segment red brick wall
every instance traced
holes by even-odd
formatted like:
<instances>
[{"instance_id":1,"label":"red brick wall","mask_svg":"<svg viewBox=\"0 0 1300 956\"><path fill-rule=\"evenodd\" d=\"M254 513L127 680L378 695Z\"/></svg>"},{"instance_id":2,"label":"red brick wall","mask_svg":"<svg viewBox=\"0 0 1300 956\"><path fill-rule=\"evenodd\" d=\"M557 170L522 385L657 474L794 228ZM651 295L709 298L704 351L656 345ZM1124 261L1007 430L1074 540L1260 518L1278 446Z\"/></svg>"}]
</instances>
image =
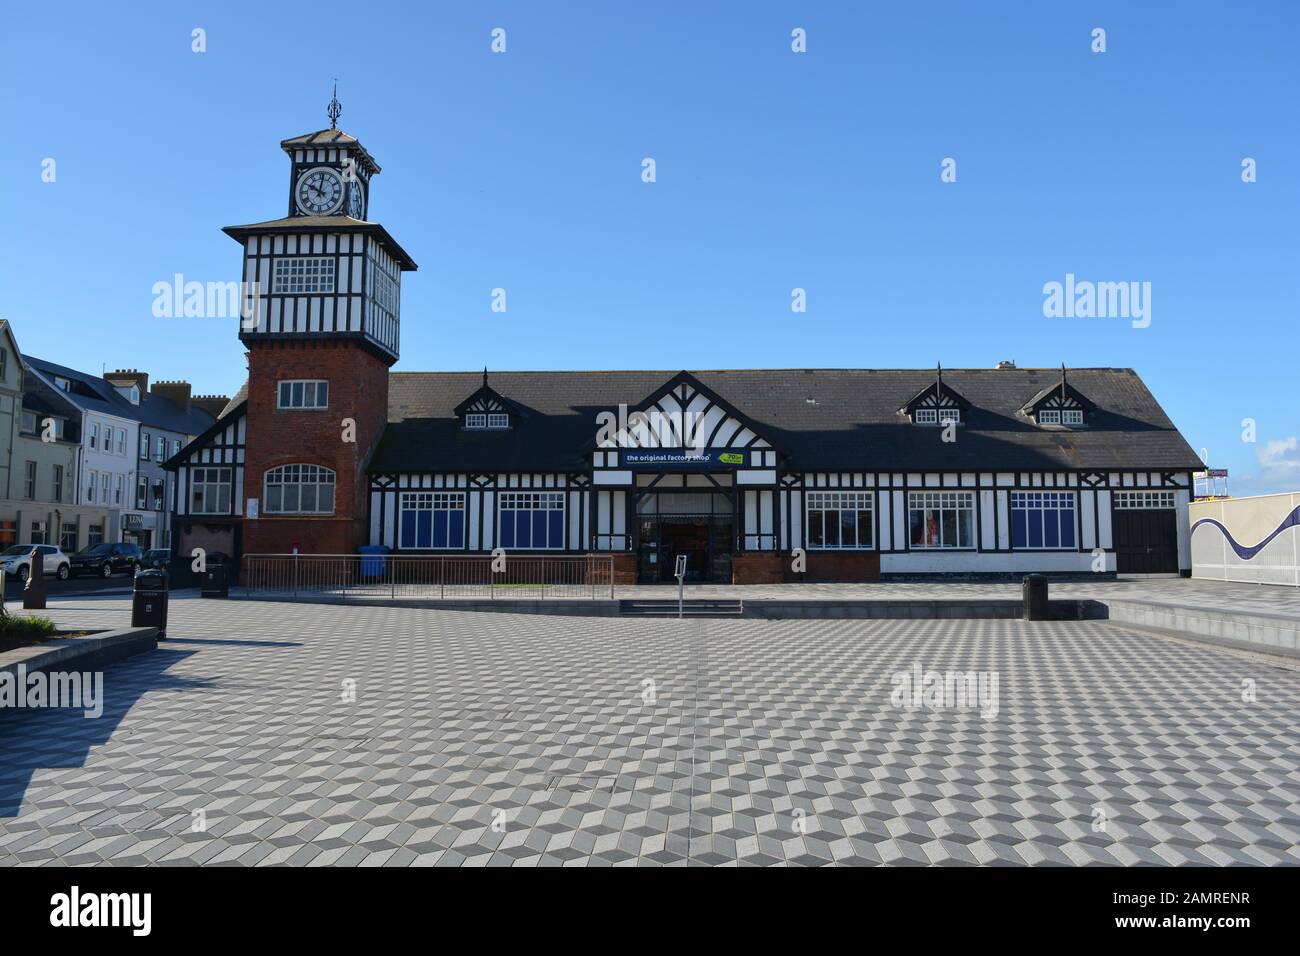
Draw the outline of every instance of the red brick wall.
<instances>
[{"instance_id":1,"label":"red brick wall","mask_svg":"<svg viewBox=\"0 0 1300 956\"><path fill-rule=\"evenodd\" d=\"M782 570L787 558L784 554L769 552L748 552L734 555L732 561L733 585L778 583L782 582Z\"/></svg>"},{"instance_id":2,"label":"red brick wall","mask_svg":"<svg viewBox=\"0 0 1300 956\"><path fill-rule=\"evenodd\" d=\"M258 520L246 520L243 551L249 553L288 553L296 542L302 553L351 553L367 541L365 466L383 430L387 415L388 364L347 339L250 343L245 498L264 498L263 480L264 472L281 464L306 463L326 466L336 471L335 515L303 518L267 517L263 506ZM282 410L277 408L277 382L289 379L316 379L329 381L329 407L324 410ZM344 418L355 419L355 444L342 441Z\"/></svg>"},{"instance_id":3,"label":"red brick wall","mask_svg":"<svg viewBox=\"0 0 1300 956\"><path fill-rule=\"evenodd\" d=\"M880 553L873 551L835 552L824 552L808 551L807 556L807 569L804 575L793 574L789 569L789 561L785 561L785 579L789 581L830 582L844 583L849 582L878 581L880 577Z\"/></svg>"}]
</instances>

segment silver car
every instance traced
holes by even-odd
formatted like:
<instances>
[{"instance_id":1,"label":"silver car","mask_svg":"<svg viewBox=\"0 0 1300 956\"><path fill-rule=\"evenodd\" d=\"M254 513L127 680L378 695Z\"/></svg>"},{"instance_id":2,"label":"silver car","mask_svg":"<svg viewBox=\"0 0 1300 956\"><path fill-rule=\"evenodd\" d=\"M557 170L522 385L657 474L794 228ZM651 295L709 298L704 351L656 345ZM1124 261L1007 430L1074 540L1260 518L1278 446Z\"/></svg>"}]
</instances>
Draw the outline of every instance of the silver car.
<instances>
[{"instance_id":1,"label":"silver car","mask_svg":"<svg viewBox=\"0 0 1300 956\"><path fill-rule=\"evenodd\" d=\"M25 580L28 575L30 554L35 549L40 551L43 556L43 569L47 575L54 575L60 580L68 580L71 570L70 558L57 546L40 544L42 545L14 545L0 553L0 563L6 576L12 576Z\"/></svg>"}]
</instances>

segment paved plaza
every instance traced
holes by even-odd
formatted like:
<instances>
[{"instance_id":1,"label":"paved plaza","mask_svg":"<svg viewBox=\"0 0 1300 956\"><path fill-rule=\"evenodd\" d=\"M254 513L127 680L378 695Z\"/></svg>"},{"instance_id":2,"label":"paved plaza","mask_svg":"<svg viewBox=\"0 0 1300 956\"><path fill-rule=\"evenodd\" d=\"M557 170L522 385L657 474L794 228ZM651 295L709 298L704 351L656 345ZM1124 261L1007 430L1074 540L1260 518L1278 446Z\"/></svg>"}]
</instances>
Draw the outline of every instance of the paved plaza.
<instances>
[{"instance_id":1,"label":"paved plaza","mask_svg":"<svg viewBox=\"0 0 1300 956\"><path fill-rule=\"evenodd\" d=\"M1294 666L1137 633L1104 622L641 620L207 600L176 597L169 639L155 651L107 667L102 718L55 710L0 713L0 864L621 865L693 864L1300 864L1300 674ZM895 707L896 680L919 671L981 671L998 679L996 707L959 706L950 700ZM123 626L130 617L125 597L81 597L52 602L50 615L63 624Z\"/></svg>"}]
</instances>

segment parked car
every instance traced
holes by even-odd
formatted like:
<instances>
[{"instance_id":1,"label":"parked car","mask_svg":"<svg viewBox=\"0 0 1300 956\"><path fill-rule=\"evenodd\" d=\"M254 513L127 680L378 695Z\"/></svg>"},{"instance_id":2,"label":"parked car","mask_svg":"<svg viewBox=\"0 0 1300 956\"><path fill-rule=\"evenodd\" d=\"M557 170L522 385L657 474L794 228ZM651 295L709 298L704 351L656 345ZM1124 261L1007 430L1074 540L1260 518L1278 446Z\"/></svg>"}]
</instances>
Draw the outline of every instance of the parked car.
<instances>
[{"instance_id":1,"label":"parked car","mask_svg":"<svg viewBox=\"0 0 1300 956\"><path fill-rule=\"evenodd\" d=\"M164 569L168 567L171 559L171 553L170 549L151 549L144 552L143 557L143 563L146 568Z\"/></svg>"},{"instance_id":2,"label":"parked car","mask_svg":"<svg viewBox=\"0 0 1300 956\"><path fill-rule=\"evenodd\" d=\"M59 580L67 580L71 572L71 563L69 558L59 547L50 545L29 545L13 545L0 554L0 558L5 574L25 580L28 576L29 564L29 557L33 549L39 550L43 556L43 567L46 575L56 575Z\"/></svg>"},{"instance_id":3,"label":"parked car","mask_svg":"<svg viewBox=\"0 0 1300 956\"><path fill-rule=\"evenodd\" d=\"M117 573L132 573L141 569L143 565L143 555L138 545L125 543L102 543L77 551L71 558L71 571L72 575L93 574L108 578Z\"/></svg>"}]
</instances>

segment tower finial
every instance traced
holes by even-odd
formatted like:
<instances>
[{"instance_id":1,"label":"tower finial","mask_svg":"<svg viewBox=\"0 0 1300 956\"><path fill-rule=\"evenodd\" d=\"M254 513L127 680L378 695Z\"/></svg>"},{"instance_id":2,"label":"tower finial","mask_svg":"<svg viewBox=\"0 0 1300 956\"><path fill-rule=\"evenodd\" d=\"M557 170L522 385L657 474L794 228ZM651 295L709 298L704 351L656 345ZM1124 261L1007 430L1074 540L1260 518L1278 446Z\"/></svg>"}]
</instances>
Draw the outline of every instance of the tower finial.
<instances>
[{"instance_id":1,"label":"tower finial","mask_svg":"<svg viewBox=\"0 0 1300 956\"><path fill-rule=\"evenodd\" d=\"M483 387L487 388L488 384L488 372L486 364L483 371Z\"/></svg>"},{"instance_id":2,"label":"tower finial","mask_svg":"<svg viewBox=\"0 0 1300 956\"><path fill-rule=\"evenodd\" d=\"M327 114L330 120L330 129L337 129L337 121L342 112L342 108L337 98L337 78L334 78L332 97L327 109Z\"/></svg>"}]
</instances>

